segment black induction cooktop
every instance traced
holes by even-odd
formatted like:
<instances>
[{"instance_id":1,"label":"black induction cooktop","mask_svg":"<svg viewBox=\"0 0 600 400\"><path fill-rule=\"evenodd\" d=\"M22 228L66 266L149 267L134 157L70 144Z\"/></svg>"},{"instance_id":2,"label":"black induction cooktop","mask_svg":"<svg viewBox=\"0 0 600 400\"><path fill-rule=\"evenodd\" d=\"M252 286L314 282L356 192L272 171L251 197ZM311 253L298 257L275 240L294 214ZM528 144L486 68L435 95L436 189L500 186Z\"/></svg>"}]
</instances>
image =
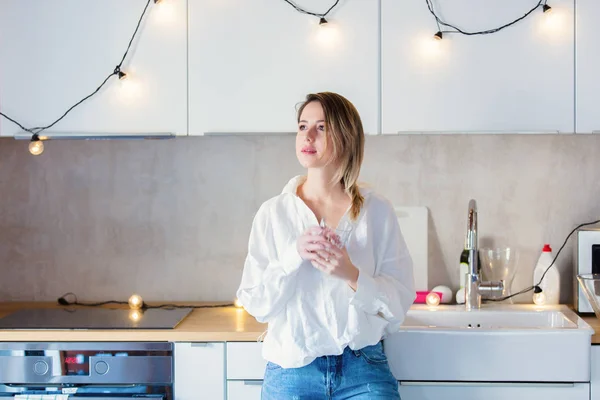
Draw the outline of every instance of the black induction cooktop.
<instances>
[{"instance_id":1,"label":"black induction cooktop","mask_svg":"<svg viewBox=\"0 0 600 400\"><path fill-rule=\"evenodd\" d=\"M132 316L130 309L87 308L65 309L28 309L20 310L0 319L0 329L31 330L37 329L39 330L102 329L173 329L191 312L193 308L165 309L147 309L136 316Z\"/></svg>"}]
</instances>

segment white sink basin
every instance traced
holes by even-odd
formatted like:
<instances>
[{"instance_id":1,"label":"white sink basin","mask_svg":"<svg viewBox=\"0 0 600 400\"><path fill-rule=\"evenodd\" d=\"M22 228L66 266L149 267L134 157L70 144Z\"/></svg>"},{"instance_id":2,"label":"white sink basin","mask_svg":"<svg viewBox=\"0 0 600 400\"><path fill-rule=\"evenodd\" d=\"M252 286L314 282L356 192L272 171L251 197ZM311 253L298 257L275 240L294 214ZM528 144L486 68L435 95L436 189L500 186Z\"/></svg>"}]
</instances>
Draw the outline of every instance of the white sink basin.
<instances>
[{"instance_id":1,"label":"white sink basin","mask_svg":"<svg viewBox=\"0 0 600 400\"><path fill-rule=\"evenodd\" d=\"M399 381L548 382L589 382L590 372L590 352L592 328L566 306L502 305L482 305L481 310L465 311L464 306L452 306L444 305L432 308L418 305L412 307L398 333L388 336L383 343L392 372Z\"/></svg>"},{"instance_id":2,"label":"white sink basin","mask_svg":"<svg viewBox=\"0 0 600 400\"><path fill-rule=\"evenodd\" d=\"M484 310L473 311L457 311L410 310L403 324L404 328L416 327L421 328L425 327L429 328L454 329L490 329L494 330L503 329L577 329L579 325L567 318L565 314L559 311L545 310L536 311L498 310Z\"/></svg>"}]
</instances>

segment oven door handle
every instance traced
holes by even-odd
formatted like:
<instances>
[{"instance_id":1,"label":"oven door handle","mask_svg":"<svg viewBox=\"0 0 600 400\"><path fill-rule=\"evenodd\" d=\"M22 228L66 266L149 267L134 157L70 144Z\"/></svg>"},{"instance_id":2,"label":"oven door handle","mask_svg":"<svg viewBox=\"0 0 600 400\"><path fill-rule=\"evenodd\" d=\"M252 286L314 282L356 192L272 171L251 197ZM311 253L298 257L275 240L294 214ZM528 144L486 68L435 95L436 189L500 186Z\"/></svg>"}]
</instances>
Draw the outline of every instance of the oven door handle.
<instances>
[{"instance_id":1,"label":"oven door handle","mask_svg":"<svg viewBox=\"0 0 600 400\"><path fill-rule=\"evenodd\" d=\"M157 385L172 385L173 375L172 357L166 356L138 357L111 357L93 356L89 357L89 376L63 375L64 371L54 371L52 357L44 356L13 357L8 356L0 356L0 382L7 384L47 384L51 385L58 384L134 384Z\"/></svg>"}]
</instances>

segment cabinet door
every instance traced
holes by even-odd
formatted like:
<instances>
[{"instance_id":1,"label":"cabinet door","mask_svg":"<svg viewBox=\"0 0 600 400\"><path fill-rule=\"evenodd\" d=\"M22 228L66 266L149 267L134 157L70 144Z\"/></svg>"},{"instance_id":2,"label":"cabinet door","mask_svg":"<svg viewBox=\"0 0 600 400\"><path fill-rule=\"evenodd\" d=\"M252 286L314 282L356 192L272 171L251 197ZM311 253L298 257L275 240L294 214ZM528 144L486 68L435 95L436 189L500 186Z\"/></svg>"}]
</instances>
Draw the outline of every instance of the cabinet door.
<instances>
[{"instance_id":1,"label":"cabinet door","mask_svg":"<svg viewBox=\"0 0 600 400\"><path fill-rule=\"evenodd\" d=\"M227 379L240 380L263 380L264 374L267 362L262 356L262 343L252 342L227 342Z\"/></svg>"},{"instance_id":2,"label":"cabinet door","mask_svg":"<svg viewBox=\"0 0 600 400\"><path fill-rule=\"evenodd\" d=\"M113 71L123 56L148 0L55 0L1 0L0 8L0 110L26 127L48 126L78 101L95 91ZM187 134L186 0L169 0L158 4L150 1L146 15L122 69L129 77L122 81L113 75L99 92L74 109L47 132L107 133L168 132ZM18 126L0 116L0 136L10 136L22 131Z\"/></svg>"},{"instance_id":3,"label":"cabinet door","mask_svg":"<svg viewBox=\"0 0 600 400\"><path fill-rule=\"evenodd\" d=\"M309 92L332 91L340 93L354 103L362 117L365 131L369 133L377 133L378 105L378 2L371 0L355 0L343 1L330 13L329 24L319 27L319 18L299 13L284 1L262 0L189 0L189 80L190 134L259 132L264 133L296 132L296 106ZM304 0L296 3L306 10L324 13L334 1Z\"/></svg>"},{"instance_id":4,"label":"cabinet door","mask_svg":"<svg viewBox=\"0 0 600 400\"><path fill-rule=\"evenodd\" d=\"M565 383L549 384L517 383L472 383L450 382L401 382L399 387L402 400L431 400L446 399L479 400L483 399L490 400L568 400L585 400L589 399L590 387L589 383L577 383L573 384Z\"/></svg>"},{"instance_id":5,"label":"cabinet door","mask_svg":"<svg viewBox=\"0 0 600 400\"><path fill-rule=\"evenodd\" d=\"M574 132L574 39L573 18L574 0L555 0L551 2L553 13L544 14L539 7L528 17L516 24L494 34L470 36L455 34L445 34L443 40L435 41L432 35L439 29L425 1L382 0L382 121L383 133L413 132L538 132ZM524 15L537 1L509 0L438 0L432 2L436 11L444 20L465 30L476 31L497 27ZM589 34L589 41L592 46L597 35Z\"/></svg>"},{"instance_id":6,"label":"cabinet door","mask_svg":"<svg viewBox=\"0 0 600 400\"><path fill-rule=\"evenodd\" d=\"M226 383L225 372L225 343L175 343L174 360L175 360L174 371L174 390L175 400L224 400Z\"/></svg>"},{"instance_id":7,"label":"cabinet door","mask_svg":"<svg viewBox=\"0 0 600 400\"><path fill-rule=\"evenodd\" d=\"M228 389L227 400L261 400L261 395L262 381L258 380L246 380L244 381L229 381L227 385L228 385Z\"/></svg>"},{"instance_id":8,"label":"cabinet door","mask_svg":"<svg viewBox=\"0 0 600 400\"><path fill-rule=\"evenodd\" d=\"M600 33L600 26L597 22L597 17L600 13L600 3L596 0L577 0L576 14L576 75L576 133L600 133L600 110L598 98L600 91L600 77L598 73L598 66L600 62L600 47L595 39Z\"/></svg>"}]
</instances>

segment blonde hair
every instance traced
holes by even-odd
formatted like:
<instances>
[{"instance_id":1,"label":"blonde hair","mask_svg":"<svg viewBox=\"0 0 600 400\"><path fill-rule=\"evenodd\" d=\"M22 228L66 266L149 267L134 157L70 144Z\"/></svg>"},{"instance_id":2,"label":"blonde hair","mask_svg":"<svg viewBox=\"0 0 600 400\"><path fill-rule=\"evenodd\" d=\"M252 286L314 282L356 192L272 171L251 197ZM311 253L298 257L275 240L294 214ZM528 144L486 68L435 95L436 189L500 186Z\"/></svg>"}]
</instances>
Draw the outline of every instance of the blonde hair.
<instances>
[{"instance_id":1,"label":"blonde hair","mask_svg":"<svg viewBox=\"0 0 600 400\"><path fill-rule=\"evenodd\" d=\"M338 94L330 92L307 94L305 101L299 106L297 117L299 123L304 107L312 102L320 102L325 115L325 127L326 137L330 138L333 146L331 161L337 163L338 167L333 179L334 183L341 182L346 193L350 196L352 203L350 214L353 221L357 218L364 203L364 198L361 194L357 183L364 154L364 131L360 116L354 105L344 97Z\"/></svg>"}]
</instances>

